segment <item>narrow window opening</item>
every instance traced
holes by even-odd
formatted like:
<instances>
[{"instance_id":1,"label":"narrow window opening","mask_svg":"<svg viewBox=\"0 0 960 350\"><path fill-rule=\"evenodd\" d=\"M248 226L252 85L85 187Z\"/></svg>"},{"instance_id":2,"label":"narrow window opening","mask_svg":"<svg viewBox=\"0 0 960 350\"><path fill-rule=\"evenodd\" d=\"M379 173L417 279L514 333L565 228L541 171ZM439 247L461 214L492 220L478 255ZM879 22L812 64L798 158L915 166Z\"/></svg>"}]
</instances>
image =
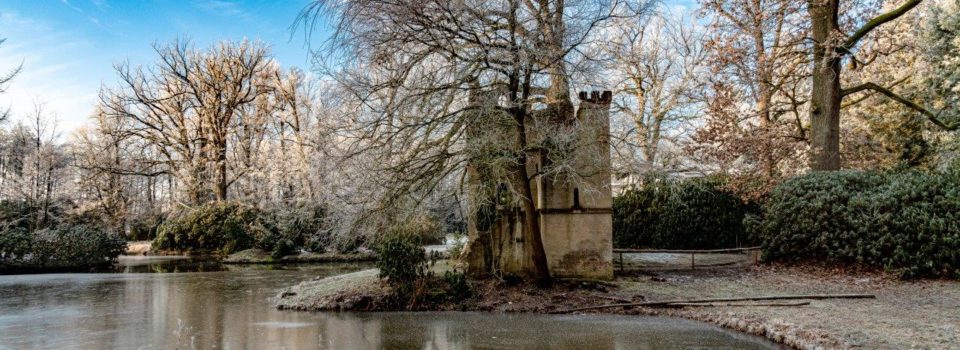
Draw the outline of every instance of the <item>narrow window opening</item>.
<instances>
[{"instance_id":1,"label":"narrow window opening","mask_svg":"<svg viewBox=\"0 0 960 350\"><path fill-rule=\"evenodd\" d=\"M573 209L577 210L581 209L579 190L578 188L574 188L573 195Z\"/></svg>"}]
</instances>

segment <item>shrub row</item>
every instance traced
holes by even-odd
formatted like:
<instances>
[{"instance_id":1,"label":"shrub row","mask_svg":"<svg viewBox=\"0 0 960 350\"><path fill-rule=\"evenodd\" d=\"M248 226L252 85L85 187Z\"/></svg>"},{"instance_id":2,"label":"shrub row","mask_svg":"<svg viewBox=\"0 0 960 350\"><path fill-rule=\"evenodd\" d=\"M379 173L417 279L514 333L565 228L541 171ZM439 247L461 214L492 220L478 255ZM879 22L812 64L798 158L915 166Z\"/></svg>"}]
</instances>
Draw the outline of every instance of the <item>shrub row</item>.
<instances>
[{"instance_id":1,"label":"shrub row","mask_svg":"<svg viewBox=\"0 0 960 350\"><path fill-rule=\"evenodd\" d=\"M75 206L67 201L54 201L43 206L25 201L0 200L0 272L7 273L57 271L81 271L109 267L125 249L127 243L119 236L106 229L82 213L78 213Z\"/></svg>"},{"instance_id":2,"label":"shrub row","mask_svg":"<svg viewBox=\"0 0 960 350\"><path fill-rule=\"evenodd\" d=\"M257 248L269 252L276 258L296 253L301 248L322 253L333 242L324 224L325 212L322 206L306 204L268 210L262 210L246 204L235 202L215 202L193 208L177 214L160 225L153 243L154 248L162 250L204 252L227 254L250 248Z\"/></svg>"},{"instance_id":3,"label":"shrub row","mask_svg":"<svg viewBox=\"0 0 960 350\"><path fill-rule=\"evenodd\" d=\"M643 185L628 190L613 199L613 238L615 247L624 248L695 249L727 248L748 245L755 242L747 236L742 222L746 214L755 210L755 205L745 204L738 196L724 189L724 181L714 178L702 178L682 180L673 180L662 178L651 178L644 181Z\"/></svg>"},{"instance_id":4,"label":"shrub row","mask_svg":"<svg viewBox=\"0 0 960 350\"><path fill-rule=\"evenodd\" d=\"M9 226L0 231L0 271L4 272L30 270L61 270L80 271L111 266L117 257L126 250L126 241L117 235L86 225L61 225L32 231L23 227Z\"/></svg>"},{"instance_id":5,"label":"shrub row","mask_svg":"<svg viewBox=\"0 0 960 350\"><path fill-rule=\"evenodd\" d=\"M883 268L899 273L903 278L920 277L960 277L960 177L953 173L928 173L916 171L883 173L875 172L842 171L838 172L815 172L786 181L774 189L763 207L761 215L749 217L746 221L748 229L763 240L765 259L785 261L818 261L830 263L857 264Z\"/></svg>"}]
</instances>

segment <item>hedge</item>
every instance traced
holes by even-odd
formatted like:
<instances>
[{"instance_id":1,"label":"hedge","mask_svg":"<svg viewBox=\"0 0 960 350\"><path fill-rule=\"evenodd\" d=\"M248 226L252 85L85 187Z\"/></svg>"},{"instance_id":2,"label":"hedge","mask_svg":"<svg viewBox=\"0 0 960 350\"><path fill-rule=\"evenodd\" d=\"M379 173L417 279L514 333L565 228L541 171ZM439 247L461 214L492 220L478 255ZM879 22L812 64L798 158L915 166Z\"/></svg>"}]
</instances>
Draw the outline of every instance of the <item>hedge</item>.
<instances>
[{"instance_id":1,"label":"hedge","mask_svg":"<svg viewBox=\"0 0 960 350\"><path fill-rule=\"evenodd\" d=\"M898 273L902 278L925 277L960 277L960 178L955 173L838 171L840 172L815 172L786 181L774 189L764 206L761 215L746 219L748 229L763 240L765 259L784 261L814 261L839 264L856 264L885 269Z\"/></svg>"},{"instance_id":2,"label":"hedge","mask_svg":"<svg viewBox=\"0 0 960 350\"><path fill-rule=\"evenodd\" d=\"M269 252L275 258L293 254L304 248L316 252L322 252L331 246L338 246L337 242L326 227L326 211L320 204L301 203L278 206L265 210L241 203L225 201L205 204L174 215L159 226L153 245L154 249L188 252L202 252L222 254L230 254L244 249L257 248Z\"/></svg>"},{"instance_id":3,"label":"hedge","mask_svg":"<svg viewBox=\"0 0 960 350\"><path fill-rule=\"evenodd\" d=\"M662 178L646 179L643 185L626 191L613 199L613 226L614 246L620 248L701 249L729 248L748 245L755 243L746 233L743 223L745 215L754 210L755 206L744 202L737 196L724 188L724 182L716 178L701 178L682 180L673 180Z\"/></svg>"},{"instance_id":4,"label":"hedge","mask_svg":"<svg viewBox=\"0 0 960 350\"><path fill-rule=\"evenodd\" d=\"M47 228L31 231L23 227L9 226L0 231L0 272L18 272L38 270L79 271L109 267L126 248L126 241L121 237L87 225L62 225L52 228Z\"/></svg>"}]
</instances>

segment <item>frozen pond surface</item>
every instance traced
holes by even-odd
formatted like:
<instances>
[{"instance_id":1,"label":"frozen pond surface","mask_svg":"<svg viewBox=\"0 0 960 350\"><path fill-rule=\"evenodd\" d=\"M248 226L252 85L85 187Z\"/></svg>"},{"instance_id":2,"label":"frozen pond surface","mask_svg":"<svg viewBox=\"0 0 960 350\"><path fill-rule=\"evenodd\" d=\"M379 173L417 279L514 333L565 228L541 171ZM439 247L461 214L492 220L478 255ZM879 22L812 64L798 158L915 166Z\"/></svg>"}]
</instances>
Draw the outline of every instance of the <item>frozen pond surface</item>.
<instances>
[{"instance_id":1,"label":"frozen pond surface","mask_svg":"<svg viewBox=\"0 0 960 350\"><path fill-rule=\"evenodd\" d=\"M302 280L358 270L367 266L352 264L303 265L278 269L267 266L227 266L189 259L140 257L124 259L118 273L86 274L55 274L0 276L0 349L315 349L724 349L771 349L774 345L762 339L691 321L663 318L627 316L580 316L467 313L312 313L274 310L268 300L279 289Z\"/></svg>"}]
</instances>

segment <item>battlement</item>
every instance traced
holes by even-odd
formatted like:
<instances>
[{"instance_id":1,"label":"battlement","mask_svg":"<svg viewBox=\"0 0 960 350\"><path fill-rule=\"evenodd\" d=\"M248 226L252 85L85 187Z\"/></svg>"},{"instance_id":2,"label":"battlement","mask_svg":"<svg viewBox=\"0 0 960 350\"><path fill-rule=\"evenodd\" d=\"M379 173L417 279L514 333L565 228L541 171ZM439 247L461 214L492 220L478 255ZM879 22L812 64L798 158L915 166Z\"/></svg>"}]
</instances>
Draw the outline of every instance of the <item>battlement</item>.
<instances>
[{"instance_id":1,"label":"battlement","mask_svg":"<svg viewBox=\"0 0 960 350\"><path fill-rule=\"evenodd\" d=\"M583 91L579 92L578 96L581 101L590 103L598 105L609 105L612 101L612 92L608 90L603 92L597 91L593 91L589 92Z\"/></svg>"}]
</instances>

